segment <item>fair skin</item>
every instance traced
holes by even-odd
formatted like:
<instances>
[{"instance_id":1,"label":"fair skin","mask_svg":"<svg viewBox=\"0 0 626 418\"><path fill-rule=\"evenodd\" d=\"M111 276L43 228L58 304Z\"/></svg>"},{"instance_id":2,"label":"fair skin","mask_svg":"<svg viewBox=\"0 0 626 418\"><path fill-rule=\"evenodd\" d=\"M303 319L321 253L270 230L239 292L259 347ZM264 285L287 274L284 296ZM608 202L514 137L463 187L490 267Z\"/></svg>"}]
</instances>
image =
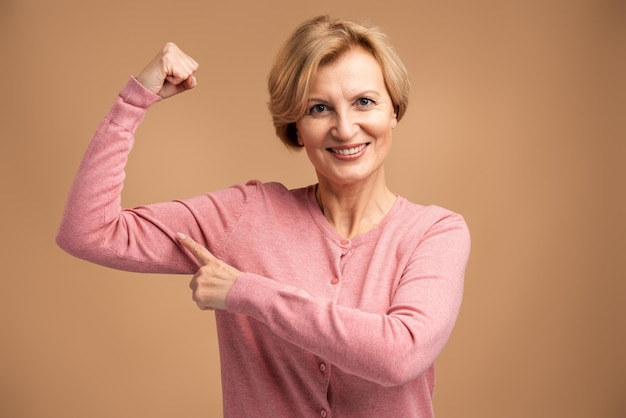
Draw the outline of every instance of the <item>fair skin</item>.
<instances>
[{"instance_id":1,"label":"fair skin","mask_svg":"<svg viewBox=\"0 0 626 418\"><path fill-rule=\"evenodd\" d=\"M135 78L148 90L164 99L194 88L198 84L194 75L199 67L198 63L185 53L176 45L170 42L166 44L146 67Z\"/></svg>"},{"instance_id":2,"label":"fair skin","mask_svg":"<svg viewBox=\"0 0 626 418\"><path fill-rule=\"evenodd\" d=\"M369 230L379 223L393 206L396 196L386 187L383 164L391 146L392 130L397 122L393 104L388 94L379 64L370 53L361 48L354 48L334 61L320 68L312 80L309 98L309 112L296 123L297 133L318 176L318 201L328 222L345 238L352 238ZM242 272L218 259L191 238L179 233L178 242L194 256L201 266L191 280L192 298L202 310L225 309L228 293ZM195 76L199 64L172 43L168 43L136 78L146 89L164 99L194 88L197 83Z\"/></svg>"},{"instance_id":3,"label":"fair skin","mask_svg":"<svg viewBox=\"0 0 626 418\"><path fill-rule=\"evenodd\" d=\"M363 48L353 48L334 61L321 67L312 79L308 104L309 112L296 123L297 133L318 176L318 200L329 223L345 238L352 238L367 231L379 223L394 204L396 197L386 186L383 165L391 146L392 130L397 122L393 104L387 90L380 66L374 57Z\"/></svg>"}]
</instances>

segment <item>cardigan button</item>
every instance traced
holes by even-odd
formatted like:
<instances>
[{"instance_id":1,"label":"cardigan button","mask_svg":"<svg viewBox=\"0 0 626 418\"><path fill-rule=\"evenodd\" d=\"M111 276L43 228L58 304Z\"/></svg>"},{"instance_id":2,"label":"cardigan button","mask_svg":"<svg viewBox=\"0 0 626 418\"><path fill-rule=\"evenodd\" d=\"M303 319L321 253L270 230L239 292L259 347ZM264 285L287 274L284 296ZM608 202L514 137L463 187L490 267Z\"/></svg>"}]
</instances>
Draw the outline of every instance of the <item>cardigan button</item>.
<instances>
[{"instance_id":1,"label":"cardigan button","mask_svg":"<svg viewBox=\"0 0 626 418\"><path fill-rule=\"evenodd\" d=\"M335 277L336 278L334 278L329 282L333 285L336 285L339 281L339 279Z\"/></svg>"}]
</instances>

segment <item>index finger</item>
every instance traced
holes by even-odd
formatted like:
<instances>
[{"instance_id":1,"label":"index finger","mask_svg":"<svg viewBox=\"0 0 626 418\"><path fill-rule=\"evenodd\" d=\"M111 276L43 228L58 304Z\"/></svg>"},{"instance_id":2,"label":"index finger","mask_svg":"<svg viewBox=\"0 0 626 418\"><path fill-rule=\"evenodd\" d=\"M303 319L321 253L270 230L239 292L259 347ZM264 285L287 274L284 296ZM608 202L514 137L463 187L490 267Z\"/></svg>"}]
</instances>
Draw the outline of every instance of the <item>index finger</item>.
<instances>
[{"instance_id":1,"label":"index finger","mask_svg":"<svg viewBox=\"0 0 626 418\"><path fill-rule=\"evenodd\" d=\"M215 258L206 248L195 241L191 238L179 232L177 235L178 240L183 247L190 251L201 265L206 265Z\"/></svg>"}]
</instances>

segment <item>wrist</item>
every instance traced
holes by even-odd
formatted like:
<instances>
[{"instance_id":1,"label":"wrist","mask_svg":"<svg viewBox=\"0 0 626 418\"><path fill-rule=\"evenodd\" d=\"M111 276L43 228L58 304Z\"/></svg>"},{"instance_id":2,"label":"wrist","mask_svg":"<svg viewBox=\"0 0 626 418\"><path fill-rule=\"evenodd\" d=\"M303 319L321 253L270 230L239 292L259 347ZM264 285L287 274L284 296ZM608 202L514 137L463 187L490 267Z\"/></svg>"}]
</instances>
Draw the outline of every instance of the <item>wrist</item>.
<instances>
[{"instance_id":1,"label":"wrist","mask_svg":"<svg viewBox=\"0 0 626 418\"><path fill-rule=\"evenodd\" d=\"M132 76L119 94L123 101L134 106L146 109L153 104L161 100L161 97L147 89L136 77Z\"/></svg>"}]
</instances>

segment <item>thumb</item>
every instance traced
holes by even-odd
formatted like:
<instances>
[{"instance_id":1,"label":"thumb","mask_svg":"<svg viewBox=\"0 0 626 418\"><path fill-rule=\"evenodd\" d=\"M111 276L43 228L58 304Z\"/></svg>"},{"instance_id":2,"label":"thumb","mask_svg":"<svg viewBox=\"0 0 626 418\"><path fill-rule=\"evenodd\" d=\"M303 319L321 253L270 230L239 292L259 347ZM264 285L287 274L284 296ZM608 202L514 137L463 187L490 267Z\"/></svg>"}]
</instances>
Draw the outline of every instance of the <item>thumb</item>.
<instances>
[{"instance_id":1,"label":"thumb","mask_svg":"<svg viewBox=\"0 0 626 418\"><path fill-rule=\"evenodd\" d=\"M164 99L194 88L197 83L195 76L192 75L184 79L171 76L166 77L164 81L163 85L158 94Z\"/></svg>"},{"instance_id":2,"label":"thumb","mask_svg":"<svg viewBox=\"0 0 626 418\"><path fill-rule=\"evenodd\" d=\"M188 250L189 250L199 263L203 266L208 264L215 259L211 252L203 246L195 241L191 238L179 232L177 235L178 240L181 245Z\"/></svg>"}]
</instances>

